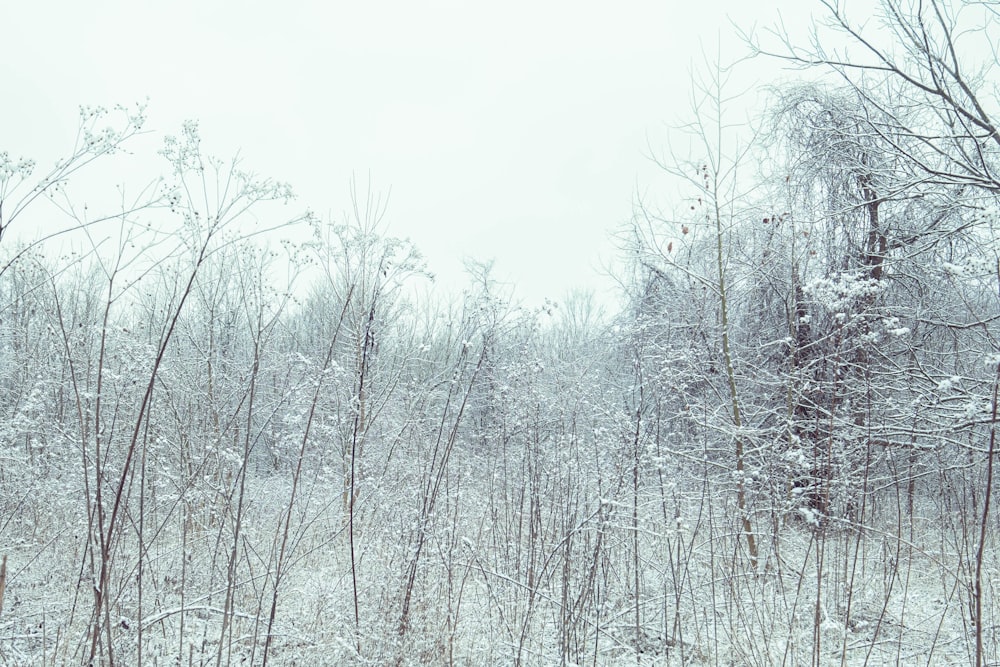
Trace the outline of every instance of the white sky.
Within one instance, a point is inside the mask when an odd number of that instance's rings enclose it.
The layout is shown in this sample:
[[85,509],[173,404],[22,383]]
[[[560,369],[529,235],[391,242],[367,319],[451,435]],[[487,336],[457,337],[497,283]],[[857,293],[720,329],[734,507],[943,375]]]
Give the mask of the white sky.
[[509,0],[505,2],[363,0],[318,2],[61,0],[50,2],[9,1],[0,6],[0,37],[5,55],[0,61],[0,150],[33,157],[45,168],[72,146],[79,104],[112,105],[150,98],[150,128],[161,134],[177,133],[182,119],[198,119],[206,151],[227,158],[239,150],[252,170],[293,184],[302,206],[337,216],[348,208],[350,177],[390,193],[389,233],[414,240],[443,284],[464,284],[461,258],[495,259],[496,276],[515,282],[518,296],[533,305],[546,296],[559,300],[571,287],[606,289],[603,267],[616,256],[609,234],[630,217],[635,191],[656,190],[659,174],[647,157],[647,137],[656,147],[663,144],[664,125],[689,115],[690,70],[722,41],[724,57],[742,53],[729,23],[772,25],[780,5],[786,24],[802,26],[813,4],[803,0],[757,3],[740,0],[646,0],[603,2]]

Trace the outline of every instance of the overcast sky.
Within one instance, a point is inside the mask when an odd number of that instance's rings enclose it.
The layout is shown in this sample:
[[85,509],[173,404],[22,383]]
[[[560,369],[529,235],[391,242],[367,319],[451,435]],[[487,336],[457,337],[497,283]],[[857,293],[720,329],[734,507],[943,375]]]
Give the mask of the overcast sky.
[[739,0],[586,2],[509,0],[503,3],[430,1],[278,2],[194,0],[163,2],[64,0],[53,2],[4,2],[0,14],[4,56],[1,60],[0,149],[37,158],[46,167],[72,145],[79,104],[127,104],[150,97],[149,127],[162,134],[176,133],[183,119],[198,119],[206,151],[227,158],[239,150],[253,170],[292,183],[303,206],[337,217],[348,207],[351,174],[390,194],[389,232],[414,240],[444,284],[462,282],[462,258],[495,259],[496,274],[517,284],[517,295],[530,304],[577,287],[604,289],[603,267],[615,256],[609,235],[630,217],[636,191],[656,190],[659,176],[649,159],[647,142],[662,144],[665,125],[683,119],[690,109],[690,71],[722,43],[724,59],[741,54],[732,26],[772,25],[780,9],[787,24],[803,26],[813,3],[794,0],[761,4]]

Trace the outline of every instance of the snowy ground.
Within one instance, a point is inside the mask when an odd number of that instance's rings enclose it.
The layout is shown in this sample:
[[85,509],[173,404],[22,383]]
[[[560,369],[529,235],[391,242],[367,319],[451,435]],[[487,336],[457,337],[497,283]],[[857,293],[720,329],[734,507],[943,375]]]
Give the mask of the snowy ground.
[[[372,495],[355,534],[359,616],[355,623],[349,548],[340,504],[321,502],[317,492],[294,526],[295,552],[280,587],[268,663],[279,665],[397,664],[652,665],[969,665],[973,656],[971,544],[959,525],[945,525],[937,503],[925,502],[901,531],[881,516],[862,533],[831,523],[821,532],[798,520],[784,522],[775,538],[759,516],[760,564],[752,569],[724,496],[704,505],[690,500],[679,531],[656,520],[651,502],[641,507],[638,560],[629,515],[613,513],[560,528],[557,507],[539,506],[536,536],[517,534],[518,523],[503,525],[500,515],[491,516],[487,497],[462,489],[463,504],[445,507],[430,530],[414,583],[407,631],[400,633],[400,602],[413,545],[400,508]],[[120,559],[136,567],[115,572],[122,595],[115,601],[114,643],[118,664],[140,664],[152,665],[260,663],[273,586],[268,566],[275,547],[274,527],[287,482],[257,479],[241,542],[229,627],[223,633],[227,523],[194,527],[182,535],[176,522],[167,522],[143,560],[141,608],[136,557]],[[83,562],[84,524],[69,495],[25,497],[7,528],[8,584],[0,625],[0,663],[12,665],[82,664],[92,596]],[[985,655],[1000,655],[993,591],[998,575],[993,542],[983,571]]]

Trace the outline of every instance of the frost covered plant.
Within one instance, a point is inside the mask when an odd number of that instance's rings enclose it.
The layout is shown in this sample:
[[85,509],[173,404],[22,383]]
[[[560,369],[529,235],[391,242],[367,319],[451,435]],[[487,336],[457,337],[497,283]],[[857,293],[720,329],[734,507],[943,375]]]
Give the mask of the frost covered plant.
[[251,208],[263,202],[289,203],[294,197],[291,186],[284,182],[262,177],[241,168],[239,156],[226,161],[203,153],[198,122],[189,120],[183,123],[180,135],[165,136],[163,147],[159,152],[171,165],[172,177],[162,187],[161,194],[170,211],[181,216],[186,233],[184,242],[191,248],[198,248],[204,238],[216,236],[220,246],[228,245],[245,236],[262,233],[283,226],[291,222],[307,222],[314,216],[307,212],[291,221],[282,220],[273,226],[258,226],[259,217],[246,215]]
[[133,109],[117,104],[112,110],[124,118],[124,126],[107,125],[101,126],[101,122],[110,115],[105,107],[80,106],[80,125],[75,150],[96,156],[114,153],[122,148],[122,140],[128,136],[141,132],[146,120],[146,103],[136,103]]
[[[144,103],[137,103],[133,107],[117,106],[110,112],[102,107],[80,107],[80,119],[76,139],[70,156],[57,161],[52,169],[39,178],[32,184],[30,180],[34,174],[36,165],[34,160],[23,157],[13,160],[7,151],[0,152],[0,240],[11,224],[35,201],[42,196],[50,197],[63,190],[71,178],[99,158],[119,152],[130,139],[141,133],[146,117]],[[10,261],[0,272],[5,270]]]
[[828,277],[816,278],[803,285],[803,292],[813,300],[815,304],[832,313],[848,313],[854,308],[855,304],[871,300],[880,292],[881,286],[878,280],[860,274],[844,273]]
[[183,123],[180,136],[169,135],[165,137],[163,147],[160,152],[174,168],[174,174],[179,176],[189,170],[198,171],[204,171],[204,166],[200,149],[201,141],[198,122],[193,120],[188,120]]
[[11,159],[7,150],[0,153],[0,196],[2,196],[11,185],[10,181],[16,176],[22,180],[30,177],[33,172],[36,161],[22,157],[15,161]]
[[991,279],[995,274],[996,270],[995,261],[991,258],[981,255],[974,255],[964,259],[962,263],[946,261],[941,261],[938,265],[940,269],[946,276],[960,280],[983,279]]
[[893,337],[899,338],[907,335],[911,332],[909,327],[902,326],[898,317],[894,316],[883,318],[881,322],[885,329],[886,333]]

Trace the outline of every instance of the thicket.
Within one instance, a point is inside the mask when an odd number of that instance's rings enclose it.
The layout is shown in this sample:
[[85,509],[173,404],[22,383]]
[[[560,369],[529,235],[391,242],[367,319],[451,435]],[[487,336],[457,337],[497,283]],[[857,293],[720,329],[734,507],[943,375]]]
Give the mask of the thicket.
[[[747,125],[726,117],[737,68],[716,68],[694,83],[691,121],[657,161],[682,196],[660,207],[643,200],[622,235],[621,308],[609,313],[587,293],[531,310],[513,303],[484,266],[471,266],[464,294],[451,300],[417,297],[429,275],[415,247],[386,234],[384,200],[352,190],[349,214],[335,221],[294,213],[290,187],[206,156],[194,123],[163,143],[168,174],[136,197],[98,214],[77,203],[69,180],[129,145],[144,124],[143,109],[83,109],[77,146],[52,172],[38,177],[32,163],[0,154],[0,545],[0,662],[7,664],[694,664],[717,665],[991,664],[1000,659],[997,518],[992,508],[1000,375],[1000,187],[993,61],[975,57],[996,35],[996,4],[882,1],[878,25],[861,31],[830,2],[808,50],[777,33],[746,37],[755,52],[828,73],[823,78],[775,87],[763,113]],[[27,242],[18,227],[44,218],[53,235]],[[851,58],[825,44],[849,43]]]

